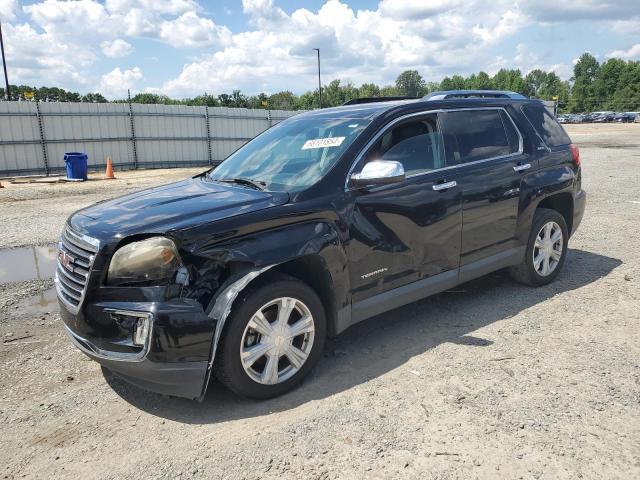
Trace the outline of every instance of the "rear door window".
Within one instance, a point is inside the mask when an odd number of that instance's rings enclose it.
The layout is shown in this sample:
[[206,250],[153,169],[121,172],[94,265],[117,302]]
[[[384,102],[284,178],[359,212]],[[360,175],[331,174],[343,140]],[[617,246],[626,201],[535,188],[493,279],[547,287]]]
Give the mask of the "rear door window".
[[[519,150],[519,140],[513,126],[508,118],[503,119],[501,111],[497,109],[490,109],[486,110],[466,110],[447,112],[443,115],[446,133],[452,148],[455,163],[466,163],[509,155]],[[509,120],[511,129],[508,135],[504,120]]]
[[551,114],[541,105],[527,105],[522,107],[522,111],[541,137],[547,146],[552,147],[571,144],[571,140],[561,126]]

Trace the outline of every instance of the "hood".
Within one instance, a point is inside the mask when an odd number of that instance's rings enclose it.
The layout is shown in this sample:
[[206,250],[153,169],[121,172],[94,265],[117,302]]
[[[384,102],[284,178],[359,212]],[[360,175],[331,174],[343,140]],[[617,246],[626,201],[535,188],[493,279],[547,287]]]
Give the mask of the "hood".
[[101,202],[76,212],[70,219],[71,226],[74,230],[104,241],[140,233],[164,233],[174,230],[190,227],[287,203],[289,199],[288,193],[276,192],[265,192],[239,186],[225,185],[205,180],[204,177],[196,177],[174,183],[137,192],[114,199]]

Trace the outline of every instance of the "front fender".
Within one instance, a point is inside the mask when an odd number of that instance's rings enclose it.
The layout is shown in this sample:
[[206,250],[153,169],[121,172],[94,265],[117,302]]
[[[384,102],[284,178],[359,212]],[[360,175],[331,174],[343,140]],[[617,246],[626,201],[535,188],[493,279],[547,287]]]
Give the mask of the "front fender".
[[328,318],[350,314],[349,281],[347,258],[337,230],[328,221],[310,221],[270,230],[252,233],[231,241],[209,246],[205,249],[192,252],[197,256],[214,259],[218,262],[237,265],[233,272],[220,287],[213,297],[206,311],[209,317],[215,324],[215,328],[205,383],[203,387],[201,400],[205,395],[223,328],[231,311],[233,303],[240,293],[254,280],[273,268],[277,269],[302,259],[316,259],[316,264],[323,270],[318,272],[318,276],[326,276],[334,300],[324,307],[334,310],[328,313]]
[[306,255],[318,254],[323,255],[324,250],[335,248],[342,250],[339,236],[336,230],[328,221],[310,221],[277,228],[255,232],[229,241],[207,246],[193,252],[194,255],[210,258],[214,258],[224,263],[237,262],[245,263],[255,268],[281,263]]

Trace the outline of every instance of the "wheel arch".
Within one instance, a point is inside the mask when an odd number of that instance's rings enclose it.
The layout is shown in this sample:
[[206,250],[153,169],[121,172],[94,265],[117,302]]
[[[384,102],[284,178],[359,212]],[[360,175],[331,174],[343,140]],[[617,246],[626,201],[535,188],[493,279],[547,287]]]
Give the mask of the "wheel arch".
[[264,274],[267,277],[280,273],[296,278],[307,285],[319,296],[324,308],[327,321],[327,331],[329,336],[335,336],[336,332],[337,314],[338,310],[337,306],[336,291],[333,278],[329,268],[324,258],[319,255],[305,255],[280,264],[274,267]]
[[551,195],[544,198],[536,205],[536,209],[543,208],[554,210],[560,213],[565,220],[568,232],[572,232],[573,214],[574,209],[572,192],[560,192]]

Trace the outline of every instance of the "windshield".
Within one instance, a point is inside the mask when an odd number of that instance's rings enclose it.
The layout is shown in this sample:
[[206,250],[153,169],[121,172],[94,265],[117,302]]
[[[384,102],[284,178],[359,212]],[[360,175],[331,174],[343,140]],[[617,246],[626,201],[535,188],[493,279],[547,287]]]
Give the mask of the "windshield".
[[277,191],[288,191],[299,190],[311,186],[324,176],[337,161],[341,155],[371,121],[362,119],[293,118],[271,128],[242,147],[225,160],[221,165],[209,173],[209,179],[216,181],[232,181],[239,178],[243,183],[237,181],[236,183],[247,186],[247,180],[260,185],[266,190]]

